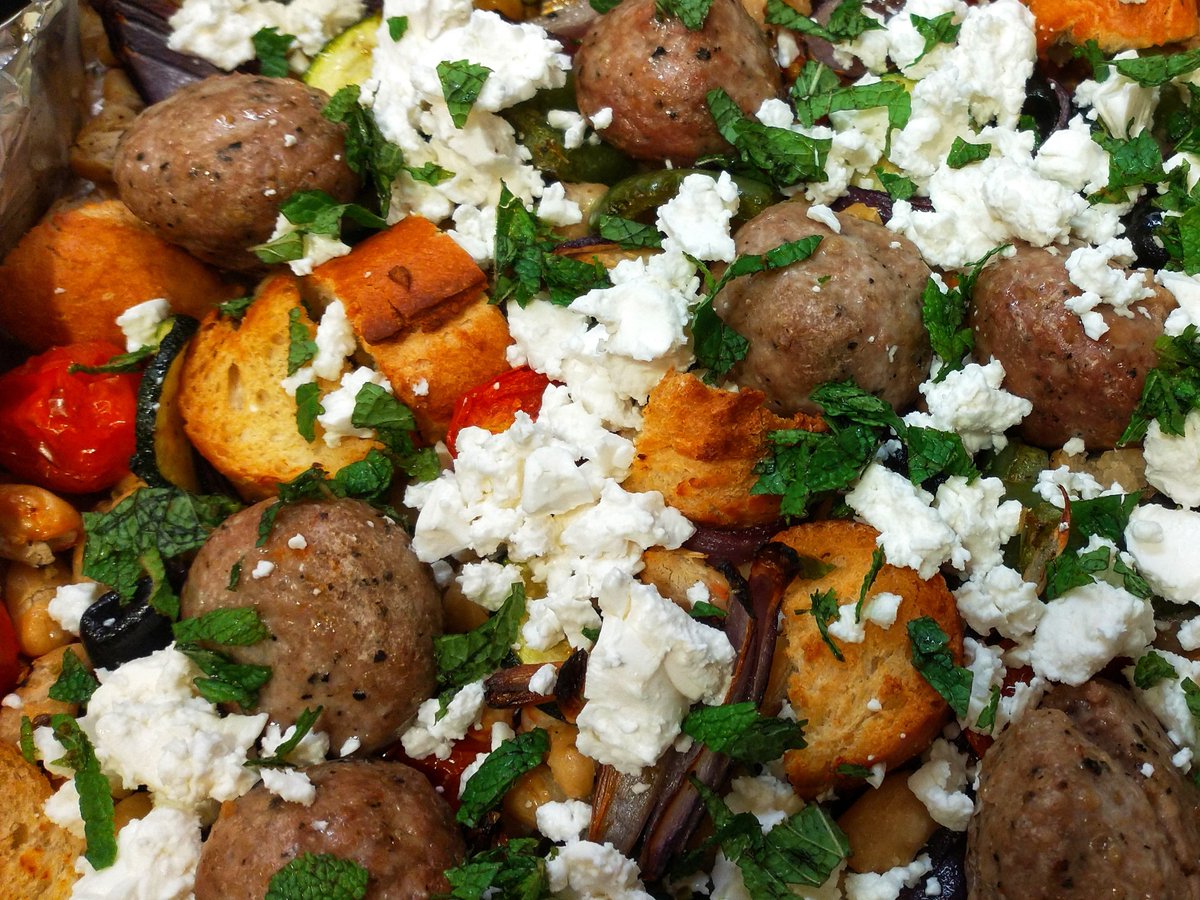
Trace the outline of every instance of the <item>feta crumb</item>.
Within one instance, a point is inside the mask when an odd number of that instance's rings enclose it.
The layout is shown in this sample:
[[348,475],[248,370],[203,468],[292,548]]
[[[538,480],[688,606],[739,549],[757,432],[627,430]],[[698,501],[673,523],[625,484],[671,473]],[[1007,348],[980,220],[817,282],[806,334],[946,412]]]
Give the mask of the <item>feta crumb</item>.
[[349,756],[358,751],[361,747],[361,741],[359,737],[355,736],[349,736],[343,743],[339,749],[338,754],[339,758],[343,758]]
[[320,401],[324,411],[319,414],[316,420],[324,430],[323,439],[327,447],[337,447],[345,437],[354,437],[366,439],[375,437],[374,429],[356,427],[351,423],[358,394],[366,384],[373,384],[380,387],[389,394],[393,393],[391,383],[383,374],[365,366],[361,366],[343,375],[340,381],[340,387],[326,394]]
[[1192,508],[1200,507],[1200,410],[1193,410],[1186,416],[1183,435],[1173,435],[1164,433],[1157,418],[1150,422],[1143,444],[1143,452],[1146,464],[1145,474],[1148,482],[1181,506]]
[[576,840],[567,842],[545,862],[551,892],[565,896],[591,900],[654,900],[644,889],[637,863],[623,855],[609,843],[599,844],[587,841]]
[[528,684],[530,692],[545,696],[553,694],[557,679],[557,671],[554,665],[548,663],[541,666],[530,678]]
[[1200,544],[1200,513],[1188,510],[1174,510],[1151,504],[1144,504],[1133,509],[1125,533],[1126,545],[1138,569],[1154,592],[1175,603],[1200,603],[1200,566],[1195,565],[1195,553]]
[[411,387],[412,394],[417,397],[424,397],[429,395],[429,384],[427,378],[421,378],[415,383]]
[[131,820],[117,833],[117,854],[115,864],[97,871],[82,855],[74,864],[80,878],[71,886],[71,896],[80,900],[108,900],[119,897],[123,900],[184,900],[192,895],[201,849],[200,818],[193,813],[167,806],[156,806],[142,818]]
[[613,119],[613,111],[611,107],[604,107],[589,115],[589,118],[594,129],[598,131],[602,130],[611,126]]
[[1045,605],[1045,609],[1033,638],[1030,654],[1030,664],[1038,675],[1049,680],[1078,686],[1097,673],[1114,658],[1124,656],[1137,657],[1155,637],[1153,610],[1149,602],[1107,582],[1095,582],[1073,588]]
[[1155,769],[1153,765],[1148,762],[1144,762],[1140,767],[1140,772],[1144,777],[1149,778],[1153,776]]
[[545,837],[557,843],[577,841],[589,827],[592,815],[592,808],[590,804],[576,800],[546,802],[538,807],[535,814],[537,828]]
[[665,236],[663,244],[665,250],[675,249],[701,260],[732,262],[736,253],[733,239],[730,235],[730,223],[739,206],[739,189],[727,172],[721,172],[717,180],[706,174],[692,174],[685,177],[676,196],[659,208],[656,226]]
[[302,534],[298,533],[288,538],[287,545],[290,549],[297,550],[303,550],[307,548],[308,544],[306,539]]
[[160,339],[159,334],[160,326],[171,314],[171,308],[167,299],[157,298],[137,304],[127,309],[116,318],[115,322],[125,336],[127,352],[134,352],[145,346],[157,346]]
[[880,712],[884,708],[878,698],[871,698],[867,703],[867,709],[872,712]]
[[86,611],[104,592],[103,586],[94,582],[83,582],[59,586],[47,607],[50,617],[59,623],[65,631],[75,635],[79,634],[81,618]]
[[848,873],[844,880],[847,900],[895,900],[899,895],[901,889],[914,887],[932,868],[932,862],[928,854],[921,854],[912,863],[895,867],[883,873],[868,872],[862,873]]
[[24,707],[24,702],[20,695],[15,693],[8,693],[0,701],[0,707],[9,708],[19,710]]
[[833,210],[825,204],[814,204],[809,207],[806,213],[807,218],[825,225],[836,234],[840,234],[842,230],[841,224]]
[[305,772],[297,769],[283,768],[261,768],[260,773],[264,787],[269,791],[287,802],[293,802],[305,806],[311,806],[316,797],[316,788]]
[[938,738],[931,747],[926,762],[908,778],[908,787],[920,799],[936,822],[954,831],[965,831],[974,809],[974,802],[964,791],[968,782],[967,757],[957,751],[953,744],[942,738]]
[[903,417],[906,423],[959,433],[966,450],[972,454],[985,449],[1003,449],[1007,444],[1006,431],[1017,424],[1033,410],[1031,402],[1001,388],[1006,373],[1000,361],[994,359],[985,365],[971,363],[959,370],[949,373],[940,384],[928,379],[918,388],[927,401],[928,413],[914,412]]
[[1066,455],[1071,456],[1077,456],[1084,455],[1086,451],[1086,445],[1082,438],[1077,436],[1072,438],[1065,442],[1062,448],[1062,452]]
[[444,715],[438,720],[440,704],[437,698],[424,701],[419,708],[416,720],[402,736],[402,744],[406,753],[415,760],[435,754],[441,760],[449,757],[453,742],[462,739],[478,719],[484,703],[483,680],[470,683],[460,689],[449,702]]
[[711,593],[706,584],[702,581],[697,581],[688,588],[685,595],[690,606],[694,607],[698,604],[704,602],[706,603],[711,601]]
[[267,578],[275,569],[275,564],[268,560],[262,559],[257,562],[251,573],[252,578],[257,579]]

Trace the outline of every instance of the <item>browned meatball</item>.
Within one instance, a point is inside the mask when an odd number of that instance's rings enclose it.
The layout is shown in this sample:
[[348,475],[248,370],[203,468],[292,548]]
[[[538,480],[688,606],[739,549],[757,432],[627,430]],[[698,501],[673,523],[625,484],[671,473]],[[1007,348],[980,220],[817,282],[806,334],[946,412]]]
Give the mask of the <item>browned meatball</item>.
[[613,111],[613,124],[599,132],[604,139],[635,158],[689,163],[701,155],[727,150],[706,104],[706,92],[722,87],[746,114],[753,115],[764,100],[780,95],[781,75],[764,34],[737,0],[714,0],[702,30],[690,32],[679,19],[656,12],[656,0],[627,0],[592,24],[573,60],[579,109],[590,116],[606,107]]
[[1099,309],[1110,329],[1097,341],[1086,336],[1080,318],[1064,305],[1067,298],[1082,293],[1069,279],[1065,266],[1065,251],[1058,254],[1022,245],[1014,256],[994,262],[983,271],[975,287],[970,323],[975,335],[975,355],[982,363],[993,357],[1001,361],[1006,371],[1005,389],[1032,402],[1034,411],[1019,425],[1022,437],[1032,444],[1054,449],[1074,437],[1081,437],[1089,448],[1111,448],[1122,433],[1139,399],[1147,371],[1157,363],[1153,343],[1174,303],[1169,291],[1154,285],[1155,296],[1136,305],[1132,319],[1118,316],[1102,305]]
[[762,254],[786,242],[820,234],[822,242],[811,258],[781,269],[736,278],[716,297],[714,307],[720,318],[750,341],[747,356],[731,372],[738,384],[764,391],[772,408],[779,413],[820,412],[808,397],[821,382],[851,380],[900,409],[914,404],[918,386],[927,375],[932,351],[921,318],[921,293],[930,273],[914,244],[877,224],[839,213],[840,234],[807,216],[809,204],[792,200],[767,209],[736,232],[737,254]]
[[[349,499],[284,505],[264,546],[256,547],[257,529],[268,499],[237,514],[219,526],[198,554],[181,595],[181,615],[191,618],[219,608],[250,606],[257,608],[272,637],[251,647],[221,647],[238,662],[272,666],[272,676],[259,695],[259,708],[285,726],[307,707],[325,707],[317,727],[328,733],[335,752],[348,738],[358,737],[366,754],[385,746],[403,728],[435,688],[434,638],[442,629],[442,604],[426,568],[416,559],[404,530],[361,502]],[[241,565],[235,588],[229,589],[233,566]]]
[[967,870],[972,900],[1024,900],[1031,897],[1088,900],[1103,897],[1191,900],[1200,896],[1200,792],[1171,762],[1173,749],[1160,724],[1123,688],[1100,680],[1074,688],[1061,685],[1048,694],[1041,706],[1003,733],[984,758],[978,808],[969,830]]
[[366,896],[370,900],[414,900],[449,891],[443,871],[462,862],[465,847],[447,804],[420,773],[396,761],[335,761],[304,770],[317,788],[312,806],[283,801],[260,785],[231,804],[226,804],[203,846],[195,884],[196,900],[262,900],[271,877],[290,860],[303,853],[328,853],[357,862],[371,873]]
[[227,269],[246,270],[262,268],[262,263],[247,249],[270,238],[281,203],[296,192],[321,189],[342,203],[354,199],[359,180],[345,163],[344,126],[325,119],[320,113],[329,96],[294,80],[237,74],[211,77],[187,86],[140,114],[123,138],[116,156],[113,176],[124,204],[165,238],[181,245],[202,259]]

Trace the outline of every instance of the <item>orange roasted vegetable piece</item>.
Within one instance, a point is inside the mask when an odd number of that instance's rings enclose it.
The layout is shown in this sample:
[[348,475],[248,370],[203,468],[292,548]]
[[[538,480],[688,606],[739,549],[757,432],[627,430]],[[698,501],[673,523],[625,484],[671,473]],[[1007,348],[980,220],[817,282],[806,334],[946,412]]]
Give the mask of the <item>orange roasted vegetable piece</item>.
[[1043,53],[1052,43],[1061,42],[1080,45],[1094,39],[1103,51],[1109,54],[1124,50],[1142,48],[1186,40],[1196,35],[1200,29],[1196,0],[1145,0],[1141,3],[1118,0],[1023,0],[1033,13],[1037,21],[1038,50]]

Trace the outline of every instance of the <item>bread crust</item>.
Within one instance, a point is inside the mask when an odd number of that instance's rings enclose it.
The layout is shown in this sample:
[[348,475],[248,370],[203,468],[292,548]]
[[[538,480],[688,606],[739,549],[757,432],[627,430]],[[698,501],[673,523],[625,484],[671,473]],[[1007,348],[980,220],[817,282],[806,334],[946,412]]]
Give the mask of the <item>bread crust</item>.
[[[297,278],[281,273],[264,281],[240,323],[212,312],[205,318],[187,350],[178,402],[186,433],[198,451],[250,501],[276,495],[279,484],[295,477],[316,462],[331,473],[365,456],[377,442],[348,436],[333,448],[326,446],[321,425],[316,423],[316,440],[309,442],[297,432],[295,400],[280,385],[287,374],[289,310],[300,308],[300,320],[313,336],[316,328],[301,301]],[[337,386],[332,382],[319,381],[322,395]]]
[[1200,28],[1196,0],[1144,0],[1132,3],[1119,0],[1023,0],[1036,17],[1039,52],[1053,44],[1061,42],[1080,45],[1094,39],[1102,51],[1109,54],[1125,50],[1142,48],[1186,40],[1195,36]]
[[[854,783],[856,779],[836,772],[840,765],[897,767],[927,748],[949,717],[949,706],[913,667],[906,623],[921,616],[933,617],[949,637],[954,660],[961,663],[963,628],[953,597],[940,574],[923,581],[913,569],[883,565],[867,594],[868,599],[885,591],[902,596],[895,623],[886,629],[866,620],[864,642],[835,641],[845,660],[839,663],[821,637],[815,619],[809,612],[813,592],[834,589],[840,605],[855,602],[870,566],[878,532],[866,525],[839,520],[808,523],[786,530],[774,538],[802,554],[835,567],[822,577],[794,579],[784,596],[779,652],[785,653],[791,670],[786,680],[788,698],[799,719],[806,719],[805,736],[808,747],[785,754],[785,766],[794,789],[802,796],[810,799],[832,788]],[[867,708],[872,699],[883,707],[877,712]]]
[[53,213],[25,234],[0,267],[0,326],[35,352],[57,345],[96,340],[124,344],[124,336],[114,320],[126,309],[157,297],[169,300],[173,311],[200,318],[216,303],[232,296],[233,290],[209,267],[178,247],[157,237],[118,200],[105,200]]

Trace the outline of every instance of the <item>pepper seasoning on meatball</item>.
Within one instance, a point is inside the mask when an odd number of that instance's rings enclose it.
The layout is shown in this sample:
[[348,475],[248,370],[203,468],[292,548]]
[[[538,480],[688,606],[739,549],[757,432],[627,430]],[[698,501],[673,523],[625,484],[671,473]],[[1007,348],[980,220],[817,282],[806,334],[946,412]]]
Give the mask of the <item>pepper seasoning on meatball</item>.
[[763,254],[785,243],[816,235],[823,239],[811,257],[788,266],[733,279],[715,298],[714,309],[723,321],[749,341],[747,356],[731,370],[731,377],[740,385],[764,391],[771,409],[781,414],[821,412],[808,395],[823,382],[850,380],[900,410],[915,404],[919,384],[927,377],[932,351],[923,323],[921,295],[930,273],[914,244],[880,225],[842,213],[836,214],[839,231],[809,216],[810,204],[797,200],[772,206],[743,226],[735,236],[736,254]]
[[342,203],[355,198],[360,180],[345,162],[345,127],[321,115],[329,96],[294,79],[235,74],[211,77],[184,87],[167,99],[142,111],[123,137],[115,159],[113,177],[123,202],[162,237],[185,248],[201,259],[225,269],[252,271],[264,268],[249,248],[266,241],[273,231],[281,203],[299,191],[323,190]]
[[354,737],[367,755],[394,740],[435,688],[434,638],[442,631],[442,602],[427,570],[414,555],[404,529],[360,501],[343,499],[283,505],[263,546],[256,546],[260,520],[271,499],[239,512],[221,525],[198,552],[181,595],[181,615],[189,619],[220,608],[254,607],[272,637],[248,647],[219,647],[238,663],[271,666],[271,677],[259,694],[258,708],[286,727],[306,708],[324,707],[317,727],[328,733],[335,751]]
[[591,117],[606,108],[612,111],[612,123],[599,132],[603,139],[633,157],[686,164],[705,154],[722,152],[729,147],[718,132],[706,102],[707,92],[722,87],[747,115],[753,115],[765,100],[780,96],[782,80],[765,35],[737,0],[714,0],[702,28],[691,32],[678,18],[661,13],[655,0],[626,0],[592,24],[573,60],[578,108]]

